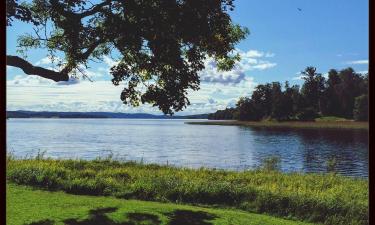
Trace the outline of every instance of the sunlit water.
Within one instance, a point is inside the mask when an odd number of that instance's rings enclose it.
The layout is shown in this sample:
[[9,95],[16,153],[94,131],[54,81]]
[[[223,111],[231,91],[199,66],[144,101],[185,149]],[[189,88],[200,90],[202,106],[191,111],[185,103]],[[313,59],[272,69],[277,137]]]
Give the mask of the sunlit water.
[[105,119],[8,119],[7,124],[7,151],[18,157],[26,157],[35,156],[38,151],[46,151],[45,155],[55,158],[73,158],[94,159],[98,157],[105,157],[112,153],[117,159],[141,161],[145,163],[171,164],[177,166],[191,167],[195,168],[206,167],[239,170],[257,168],[265,157],[272,156],[280,157],[282,171],[289,172],[295,171],[304,172],[325,172],[327,160],[336,157],[338,173],[349,176],[368,177],[368,133],[364,131],[318,129],[320,130],[306,129],[254,128],[234,126],[200,125],[183,124],[186,120]]

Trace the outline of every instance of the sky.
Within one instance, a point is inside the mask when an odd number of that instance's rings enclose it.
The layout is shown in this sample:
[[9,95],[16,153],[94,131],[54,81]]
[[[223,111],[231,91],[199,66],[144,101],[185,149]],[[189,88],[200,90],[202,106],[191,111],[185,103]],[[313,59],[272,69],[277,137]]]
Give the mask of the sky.
[[[256,85],[268,82],[278,81],[283,83],[288,80],[291,84],[303,84],[300,73],[306,66],[315,66],[319,73],[326,74],[329,69],[340,69],[351,67],[358,72],[365,73],[368,69],[369,27],[368,0],[266,0],[262,1],[234,0],[235,10],[230,13],[232,20],[236,23],[246,27],[250,30],[250,35],[236,46],[236,50],[241,56],[241,61],[237,63],[231,72],[218,72],[215,65],[209,58],[205,61],[206,68],[200,73],[201,87],[199,91],[189,92],[188,97],[191,103],[185,110],[175,115],[185,115],[215,112],[216,110],[234,106],[240,96],[250,96]],[[18,68],[7,66],[7,110],[60,111],[94,111],[161,114],[158,108],[147,105],[136,107],[124,105],[120,99],[121,86],[115,87],[110,80],[109,68],[116,63],[107,56],[102,63],[90,64],[90,68],[85,71],[93,81],[72,79],[67,82],[55,82],[36,76],[29,76],[25,74]],[[7,28],[7,54],[16,55],[17,37],[32,30],[28,25],[20,22],[15,22],[12,26]],[[28,55],[28,60],[34,64],[48,68],[52,66],[44,50],[31,50]]]

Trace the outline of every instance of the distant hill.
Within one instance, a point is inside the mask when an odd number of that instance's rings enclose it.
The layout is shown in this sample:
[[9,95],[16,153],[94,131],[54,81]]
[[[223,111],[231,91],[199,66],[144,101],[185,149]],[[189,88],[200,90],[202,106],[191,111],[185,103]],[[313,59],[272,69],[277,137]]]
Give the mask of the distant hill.
[[21,110],[17,111],[7,111],[7,118],[117,118],[122,119],[120,118],[143,119],[208,119],[208,114],[202,114],[182,116],[175,116],[157,115],[142,113],[123,113],[101,112],[64,112],[32,111],[26,111]]

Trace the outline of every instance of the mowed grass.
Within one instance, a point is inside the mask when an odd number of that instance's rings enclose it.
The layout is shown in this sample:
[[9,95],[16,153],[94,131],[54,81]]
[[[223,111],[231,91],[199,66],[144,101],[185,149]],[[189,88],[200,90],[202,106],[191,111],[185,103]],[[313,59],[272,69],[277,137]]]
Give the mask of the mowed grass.
[[253,170],[240,172],[206,169],[192,169],[155,165],[144,165],[132,162],[121,162],[109,160],[95,160],[91,161],[75,160],[31,159],[19,160],[7,158],[7,180],[13,183],[33,186],[51,190],[60,190],[74,194],[114,196],[119,198],[178,203],[197,204],[216,207],[235,208],[250,212],[261,213],[285,218],[317,223],[332,224],[368,224],[368,180],[349,178],[331,174],[326,175],[318,174],[287,174],[274,171]]
[[150,202],[133,200],[123,200],[110,197],[99,197],[72,195],[61,192],[52,192],[37,190],[27,187],[9,184],[7,186],[7,212],[6,216],[8,225],[27,225],[34,224],[45,225],[60,224],[83,225],[141,225],[139,224],[148,225],[206,225],[210,224],[225,225],[273,225],[277,224],[282,225],[307,225],[307,223],[282,219],[269,216],[226,209],[215,209],[175,204]]
[[349,129],[364,130],[368,130],[369,126],[368,122],[347,121],[343,120],[341,121],[336,118],[324,117],[326,118],[317,119],[317,121],[306,122],[298,121],[288,121],[284,122],[270,121],[239,121],[235,120],[219,121],[209,121],[185,122],[186,124],[199,125],[231,125],[255,127],[289,128],[293,128],[316,129]]

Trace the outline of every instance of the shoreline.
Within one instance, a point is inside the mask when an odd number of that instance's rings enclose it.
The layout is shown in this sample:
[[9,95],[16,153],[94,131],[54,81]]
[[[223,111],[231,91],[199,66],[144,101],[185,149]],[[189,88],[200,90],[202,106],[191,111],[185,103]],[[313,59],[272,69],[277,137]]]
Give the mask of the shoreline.
[[209,120],[211,121],[189,122],[185,122],[185,124],[196,125],[211,125],[234,126],[241,126],[256,127],[279,128],[287,128],[310,129],[347,129],[368,131],[369,127],[368,122],[344,121],[325,121],[320,122],[290,121],[284,122],[262,121],[248,121],[226,120],[219,120],[221,121]]

